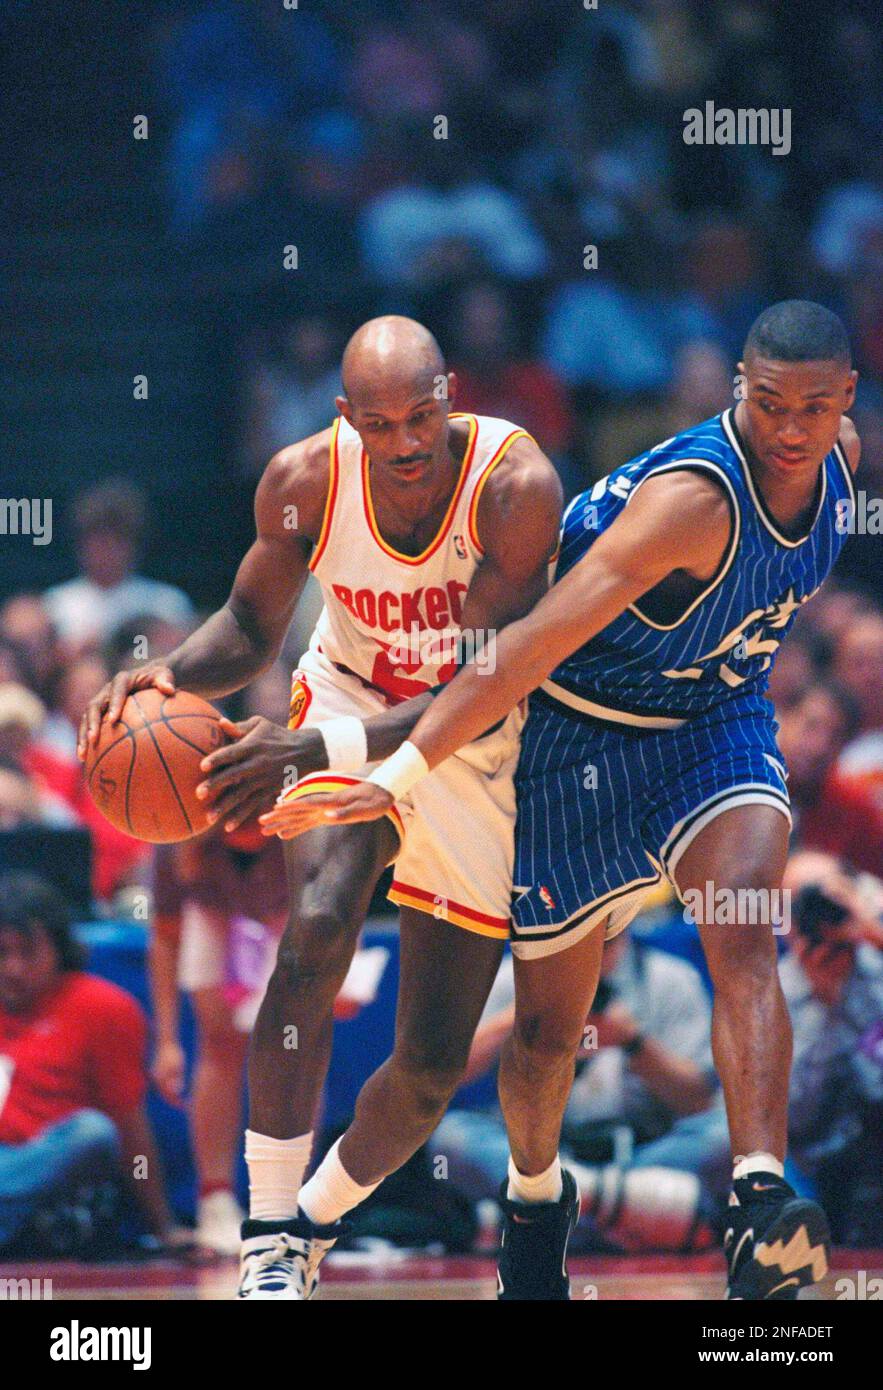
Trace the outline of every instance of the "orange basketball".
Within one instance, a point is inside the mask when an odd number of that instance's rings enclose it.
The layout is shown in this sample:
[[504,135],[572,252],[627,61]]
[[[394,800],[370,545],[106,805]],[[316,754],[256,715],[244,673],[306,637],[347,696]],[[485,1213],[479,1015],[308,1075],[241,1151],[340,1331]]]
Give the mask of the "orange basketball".
[[112,726],[103,720],[95,746],[89,745],[85,764],[88,789],[101,813],[116,827],[140,840],[156,843],[185,841],[207,829],[207,804],[196,799],[195,788],[206,778],[199,766],[202,757],[228,741],[219,724],[220,712],[198,696],[180,690],[170,697],[153,687],[131,693],[125,703],[119,722]]

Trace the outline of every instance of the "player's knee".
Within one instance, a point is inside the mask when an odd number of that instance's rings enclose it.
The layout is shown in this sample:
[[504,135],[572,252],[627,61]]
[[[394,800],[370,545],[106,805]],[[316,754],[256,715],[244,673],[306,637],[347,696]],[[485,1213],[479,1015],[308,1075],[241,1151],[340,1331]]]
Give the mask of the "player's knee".
[[311,992],[326,987],[336,990],[345,975],[352,957],[358,926],[352,922],[346,912],[322,909],[301,912],[295,923],[289,925],[280,941],[274,973],[274,983],[292,993]]
[[787,929],[786,903],[780,890],[770,888],[772,878],[765,864],[744,867],[732,882],[716,883],[712,919],[703,924],[702,935],[707,961],[717,997],[739,996],[752,992],[778,978],[778,955],[776,947],[776,935]]
[[582,1039],[582,1033],[564,1026],[560,1020],[550,1015],[539,1013],[528,1013],[517,1018],[512,1032],[512,1051],[520,1069],[534,1075],[543,1075],[561,1068],[575,1065],[576,1051]]
[[419,1051],[399,1052],[394,1055],[395,1064],[404,1082],[413,1106],[422,1119],[433,1122],[441,1117],[462,1081],[465,1073],[466,1058],[453,1055],[434,1055]]

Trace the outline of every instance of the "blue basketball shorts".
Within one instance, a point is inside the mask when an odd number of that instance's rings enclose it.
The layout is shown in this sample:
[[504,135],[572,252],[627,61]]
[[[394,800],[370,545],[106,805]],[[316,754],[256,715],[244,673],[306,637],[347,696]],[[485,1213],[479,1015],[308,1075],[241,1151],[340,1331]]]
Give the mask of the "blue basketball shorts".
[[516,783],[518,805],[513,883],[512,948],[515,956],[531,959],[557,953],[581,939],[608,917],[607,938],[623,931],[663,875],[677,889],[674,877],[678,862],[697,834],[720,813],[746,803],[772,805],[791,821],[784,762],[775,740],[777,727],[771,703],[756,693],[730,697],[675,729],[639,731],[602,722],[563,707],[540,691],[530,696],[530,711],[523,733]]

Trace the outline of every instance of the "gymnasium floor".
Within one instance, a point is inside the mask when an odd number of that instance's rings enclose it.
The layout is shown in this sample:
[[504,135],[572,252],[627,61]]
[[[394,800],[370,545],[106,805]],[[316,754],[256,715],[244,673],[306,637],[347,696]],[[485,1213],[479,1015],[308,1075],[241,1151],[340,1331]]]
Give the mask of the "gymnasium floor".
[[[320,1299],[408,1301],[415,1300],[493,1300],[495,1291],[493,1260],[475,1257],[432,1258],[424,1255],[408,1256],[405,1252],[379,1255],[344,1254],[329,1257],[323,1266]],[[158,1261],[146,1263],[83,1265],[70,1262],[0,1265],[0,1278],[52,1280],[52,1299],[121,1300],[230,1300],[235,1289],[236,1265],[232,1260],[197,1269]],[[722,1299],[724,1276],[723,1259],[717,1254],[685,1256],[674,1255],[573,1258],[570,1263],[572,1299],[697,1301]],[[803,1294],[803,1298],[836,1299],[836,1280],[865,1271],[866,1281],[883,1276],[883,1250],[835,1251],[830,1274],[820,1286]]]

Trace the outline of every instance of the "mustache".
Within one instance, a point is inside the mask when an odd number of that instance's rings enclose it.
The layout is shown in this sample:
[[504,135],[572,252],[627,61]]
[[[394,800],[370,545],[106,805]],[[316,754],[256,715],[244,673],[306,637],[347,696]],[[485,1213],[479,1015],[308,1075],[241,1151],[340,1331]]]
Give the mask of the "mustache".
[[431,461],[431,454],[421,454],[405,458],[398,457],[390,461],[393,466],[405,466],[412,465],[419,462],[427,462]]

